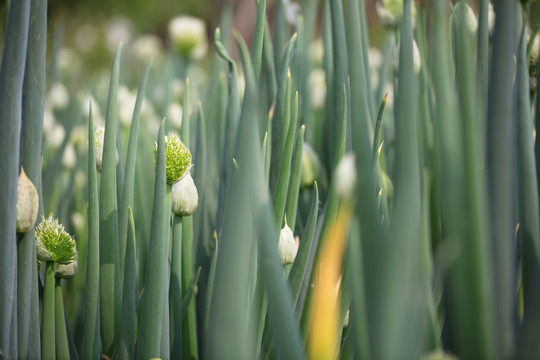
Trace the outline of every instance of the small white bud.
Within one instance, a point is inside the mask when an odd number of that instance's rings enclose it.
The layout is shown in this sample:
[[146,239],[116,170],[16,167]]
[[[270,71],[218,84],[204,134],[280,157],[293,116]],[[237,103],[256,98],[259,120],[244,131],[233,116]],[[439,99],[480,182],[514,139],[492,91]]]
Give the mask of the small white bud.
[[177,215],[182,216],[188,216],[194,213],[198,206],[198,194],[197,189],[191,176],[189,169],[182,178],[172,186],[172,212]]
[[38,194],[34,185],[26,175],[22,167],[18,180],[17,209],[17,225],[16,223],[17,232],[22,233],[28,232],[35,224],[37,217],[39,205],[39,199]]
[[297,254],[298,249],[298,245],[295,240],[294,235],[291,229],[290,229],[287,224],[281,229],[280,234],[278,246],[278,251],[283,264],[285,265],[293,263]]

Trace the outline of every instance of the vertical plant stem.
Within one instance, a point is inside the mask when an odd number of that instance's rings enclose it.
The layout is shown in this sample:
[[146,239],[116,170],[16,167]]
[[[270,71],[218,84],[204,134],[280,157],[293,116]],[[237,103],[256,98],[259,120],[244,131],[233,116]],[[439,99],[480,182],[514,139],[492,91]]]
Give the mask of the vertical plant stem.
[[170,216],[170,208],[167,204],[167,198],[170,198],[171,186],[166,185],[166,168],[164,134],[164,121],[162,121],[157,140],[158,147],[156,165],[156,173],[154,191],[154,199],[152,215],[151,237],[150,242],[144,292],[142,296],[136,347],[136,359],[146,359],[159,357],[161,353],[161,340],[164,298],[165,294],[164,281],[168,273],[168,260]]
[[516,9],[517,4],[511,1],[497,0],[494,5],[497,18],[495,25],[493,39],[493,59],[489,83],[487,129],[487,164],[490,226],[492,230],[493,271],[495,291],[494,295],[497,319],[496,323],[498,354],[503,357],[509,357],[513,355],[515,347],[514,321],[515,311],[515,298],[514,294],[515,284],[514,205],[515,167],[514,159],[515,137],[514,122],[512,114],[513,96],[513,81]]
[[98,197],[97,174],[95,155],[95,146],[92,110],[90,103],[88,134],[89,139],[88,156],[88,226],[86,271],[85,304],[84,350],[81,356],[88,359],[99,359],[101,356],[100,351],[100,339],[99,284],[99,263],[100,265],[99,256],[99,208]]
[[121,291],[119,261],[119,250],[117,214],[117,192],[116,179],[117,171],[116,167],[117,97],[119,80],[121,45],[119,45],[114,58],[108,99],[103,151],[99,208],[100,228],[99,232],[100,246],[100,291],[101,337],[104,354],[111,356],[117,344],[119,332],[121,304]]
[[119,349],[118,355],[119,359],[133,359],[135,352],[136,318],[136,310],[138,299],[137,282],[135,236],[135,229],[133,215],[131,207],[128,207],[128,226],[124,272],[121,323]]
[[30,8],[30,0],[21,0],[9,5],[9,9],[4,47],[0,72],[0,127],[0,152],[5,155],[0,157],[0,243],[2,250],[2,254],[0,258],[0,271],[2,275],[0,279],[0,319],[0,356],[17,356],[17,349],[10,349],[10,334],[12,330],[12,325],[16,325],[16,304],[17,286],[16,271],[17,267],[16,248],[16,224],[17,186],[19,170],[19,161],[23,80],[25,68]]
[[182,292],[181,288],[182,278],[182,217],[174,215],[173,218],[171,265],[171,273],[169,289],[169,301],[170,307],[169,316],[170,316],[171,358],[176,359],[182,357],[182,314],[181,310],[182,298]]
[[[37,189],[39,187],[41,164],[43,110],[45,94],[45,72],[46,50],[47,12],[47,1],[33,0],[30,6],[30,23],[24,82],[23,87],[21,132],[20,147],[20,162],[28,177]],[[37,267],[34,234],[34,228],[20,237],[17,246],[17,285],[18,356],[23,359],[27,358],[39,351],[40,346],[39,337],[39,319],[38,298],[31,298],[38,293],[32,288],[38,286],[36,269]],[[31,332],[35,337],[29,337]],[[34,348],[31,352],[28,347]]]
[[70,355],[67,335],[66,326],[64,307],[63,302],[63,298],[60,278],[55,278],[55,327],[56,355],[58,359],[70,359]]
[[[181,254],[182,258],[181,262],[182,268],[182,279],[181,283],[182,297],[184,297],[189,289],[189,285],[192,280],[194,274],[193,263],[193,216],[187,216],[182,218],[182,249]],[[196,319],[196,304],[195,297],[192,297],[189,302],[187,313],[182,322],[182,353],[184,358],[191,358],[198,359],[198,353],[197,324]]]
[[56,333],[55,326],[55,289],[54,266],[54,262],[50,261],[47,261],[40,266],[46,266],[45,280],[43,293],[42,312],[42,318],[41,341],[42,346],[41,351],[41,359],[56,359],[56,342],[55,337]]
[[122,194],[122,198],[120,207],[118,211],[119,215],[119,249],[120,257],[121,281],[123,284],[126,246],[128,227],[128,207],[133,206],[135,172],[137,148],[138,144],[138,134],[139,130],[140,114],[145,93],[147,80],[151,65],[151,61],[146,68],[139,86],[132,119],[125,168],[125,179]]

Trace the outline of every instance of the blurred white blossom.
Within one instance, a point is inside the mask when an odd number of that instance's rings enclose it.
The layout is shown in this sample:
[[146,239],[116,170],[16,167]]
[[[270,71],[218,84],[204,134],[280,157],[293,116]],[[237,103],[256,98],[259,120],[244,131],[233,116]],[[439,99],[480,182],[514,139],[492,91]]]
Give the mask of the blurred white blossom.
[[108,22],[105,26],[105,37],[106,43],[110,51],[113,52],[117,49],[118,45],[122,42],[127,44],[130,40],[133,26],[129,20],[123,17],[118,17]]
[[200,19],[188,16],[181,16],[175,18],[170,21],[168,27],[169,35],[175,47],[181,55],[187,58],[196,60],[202,58],[207,53],[208,44],[205,23]]
[[62,110],[66,109],[69,104],[69,94],[65,86],[60,82],[55,82],[50,88],[47,95],[46,100],[48,106],[53,110]]
[[[380,0],[376,2],[376,10],[380,20],[383,25],[390,27],[395,27],[399,25],[403,16],[403,0]],[[413,26],[415,20],[416,14],[416,10],[414,0],[411,4],[411,10]]]
[[338,164],[336,168],[334,178],[336,182],[335,185],[335,190],[337,194],[341,199],[345,199],[349,198],[353,195],[356,184],[357,176],[356,172],[355,155],[351,153],[344,155]]
[[321,37],[319,37],[312,42],[309,47],[309,53],[310,59],[313,65],[318,67],[322,66],[323,63],[324,51],[323,41]]
[[131,123],[134,109],[136,101],[136,95],[130,91],[127,87],[121,85],[118,89],[118,117],[121,124],[128,127]]
[[77,158],[75,150],[73,145],[71,142],[67,143],[66,147],[62,156],[62,165],[65,169],[69,170],[73,170],[75,166]]
[[[414,72],[417,76],[418,75],[421,69],[422,62],[418,46],[415,40],[413,40],[413,64]],[[396,49],[397,53],[395,58],[394,69],[396,73],[400,70],[399,69],[400,45]]]
[[167,117],[169,121],[173,126],[174,128],[179,129],[181,128],[183,112],[183,110],[182,106],[177,103],[171,103],[167,112]]
[[88,53],[95,45],[98,39],[98,35],[97,31],[93,25],[89,24],[84,24],[78,28],[75,32],[75,45],[81,53]]
[[308,79],[308,84],[310,91],[310,103],[314,109],[321,109],[324,105],[325,100],[327,91],[326,85],[325,72],[319,68],[315,68],[310,72]]
[[162,50],[162,43],[160,38],[154,35],[144,35],[140,36],[133,41],[131,48],[134,56],[140,61],[145,63],[158,56],[159,56]]

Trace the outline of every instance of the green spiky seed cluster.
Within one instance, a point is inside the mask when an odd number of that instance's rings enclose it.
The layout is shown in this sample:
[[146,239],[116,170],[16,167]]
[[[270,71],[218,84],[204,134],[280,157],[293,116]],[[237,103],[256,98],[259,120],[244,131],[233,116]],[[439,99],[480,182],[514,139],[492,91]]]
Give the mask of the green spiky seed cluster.
[[76,243],[72,236],[65,231],[64,226],[59,223],[58,219],[54,218],[51,213],[46,219],[42,215],[42,220],[36,228],[36,236],[47,250],[51,253],[54,261],[58,263],[66,263],[75,259],[76,251]]
[[[166,162],[167,184],[174,184],[182,178],[191,165],[191,154],[189,150],[175,133],[170,133],[165,136],[165,150]],[[156,142],[154,154],[154,168],[156,167],[157,151],[157,144]]]

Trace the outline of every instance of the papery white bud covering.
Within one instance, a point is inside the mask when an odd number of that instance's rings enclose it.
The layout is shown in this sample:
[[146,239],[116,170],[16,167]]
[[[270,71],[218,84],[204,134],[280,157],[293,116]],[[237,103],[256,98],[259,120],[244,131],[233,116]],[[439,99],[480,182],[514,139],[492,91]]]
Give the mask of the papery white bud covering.
[[335,190],[338,196],[342,199],[346,199],[352,196],[355,189],[357,179],[355,159],[355,155],[351,153],[347,153],[341,160],[336,167],[334,176],[335,182]]
[[18,180],[17,209],[17,225],[16,223],[17,232],[22,233],[28,232],[34,225],[36,221],[39,207],[39,197],[35,187],[31,180],[26,175],[22,167]]
[[281,229],[280,234],[278,246],[278,252],[282,262],[285,265],[293,263],[297,254],[298,246],[295,240],[293,232],[287,224]]
[[455,5],[454,10],[454,14],[458,14],[458,18],[461,11],[461,6],[465,6],[465,21],[466,27],[468,31],[470,34],[474,34],[477,32],[478,28],[478,21],[476,15],[473,10],[469,5],[468,3],[461,1]]
[[194,213],[198,206],[198,194],[197,189],[191,176],[189,169],[185,175],[177,182],[172,186],[172,212],[177,215],[182,216],[189,216]]

